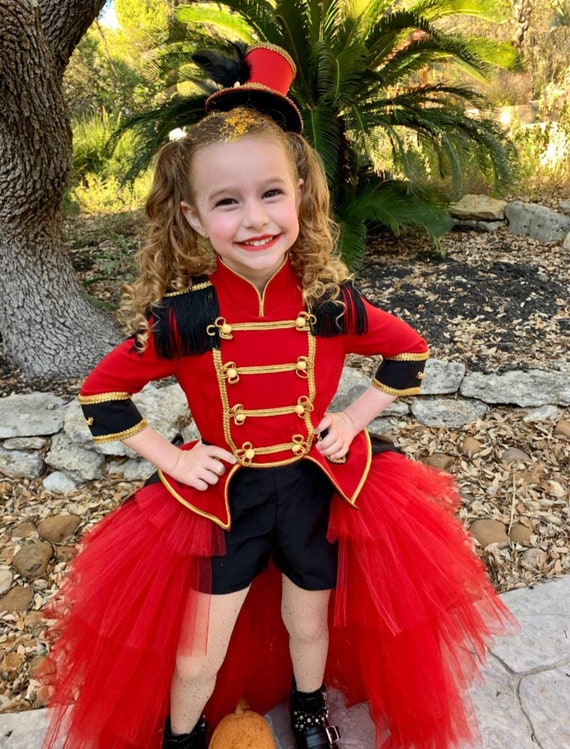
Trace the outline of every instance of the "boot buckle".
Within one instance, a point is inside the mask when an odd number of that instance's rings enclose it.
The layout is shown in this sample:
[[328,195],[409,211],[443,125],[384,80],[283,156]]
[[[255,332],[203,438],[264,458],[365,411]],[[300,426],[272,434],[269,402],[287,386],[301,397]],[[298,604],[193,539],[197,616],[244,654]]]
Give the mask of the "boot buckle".
[[341,737],[339,730],[336,726],[326,726],[325,729],[328,738],[332,745],[334,745],[334,742],[339,741]]

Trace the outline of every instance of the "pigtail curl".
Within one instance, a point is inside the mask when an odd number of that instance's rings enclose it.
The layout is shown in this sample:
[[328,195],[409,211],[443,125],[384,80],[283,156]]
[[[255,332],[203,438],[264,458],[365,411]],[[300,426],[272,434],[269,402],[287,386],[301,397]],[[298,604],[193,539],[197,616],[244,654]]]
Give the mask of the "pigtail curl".
[[295,133],[287,133],[288,149],[297,168],[298,175],[304,181],[299,210],[299,236],[295,244],[290,250],[292,267],[300,278],[305,301],[310,308],[325,300],[338,300],[342,310],[344,303],[339,299],[341,292],[340,285],[351,278],[348,270],[337,251],[338,226],[330,217],[330,195],[325,170],[319,155],[301,136]]
[[182,212],[181,201],[189,199],[189,164],[194,145],[191,139],[187,138],[165,144],[157,155],[153,183],[145,205],[147,220],[145,239],[135,258],[138,270],[138,276],[134,283],[125,289],[126,301],[123,307],[123,315],[132,333],[136,331],[137,347],[144,349],[150,331],[149,314],[160,302],[166,292],[181,291],[192,286],[192,278],[213,272],[217,262],[212,247],[191,228]]

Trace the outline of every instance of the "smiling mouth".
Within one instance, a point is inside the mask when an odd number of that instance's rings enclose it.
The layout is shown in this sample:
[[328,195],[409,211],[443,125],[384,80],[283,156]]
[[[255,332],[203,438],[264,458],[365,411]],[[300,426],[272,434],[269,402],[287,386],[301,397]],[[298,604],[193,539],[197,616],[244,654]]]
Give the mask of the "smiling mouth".
[[269,246],[277,239],[277,235],[269,235],[271,236],[262,237],[255,239],[239,242],[240,246],[246,248],[244,249],[256,250],[265,248]]

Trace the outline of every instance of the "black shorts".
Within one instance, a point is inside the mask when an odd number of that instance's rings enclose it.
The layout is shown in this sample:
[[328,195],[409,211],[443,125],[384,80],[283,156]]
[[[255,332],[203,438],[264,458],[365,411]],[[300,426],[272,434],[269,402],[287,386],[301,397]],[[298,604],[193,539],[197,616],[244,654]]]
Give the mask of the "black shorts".
[[212,594],[232,593],[248,587],[256,576],[265,569],[272,555],[275,566],[296,585],[307,590],[327,590],[336,586],[338,556],[336,543],[330,543],[326,538],[333,487],[323,470],[309,460],[301,460],[288,465],[272,468],[240,468],[229,483],[232,524],[230,531],[225,533],[227,554],[212,558]]

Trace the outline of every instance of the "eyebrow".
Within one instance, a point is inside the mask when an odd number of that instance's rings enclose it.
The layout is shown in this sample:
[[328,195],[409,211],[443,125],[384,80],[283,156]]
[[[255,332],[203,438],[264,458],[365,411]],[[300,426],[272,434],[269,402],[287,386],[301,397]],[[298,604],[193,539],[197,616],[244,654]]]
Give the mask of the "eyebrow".
[[[240,188],[235,186],[228,186],[217,189],[206,197],[210,201],[214,200],[221,196],[231,193],[239,191]],[[266,180],[262,184],[262,188],[266,190],[268,186],[277,184],[280,185],[287,185],[287,180],[281,177],[277,177],[272,177]]]

